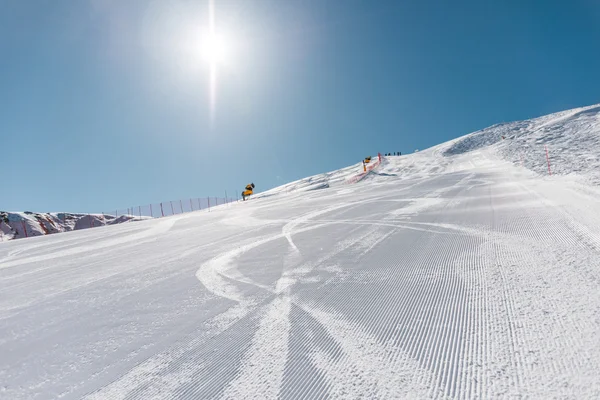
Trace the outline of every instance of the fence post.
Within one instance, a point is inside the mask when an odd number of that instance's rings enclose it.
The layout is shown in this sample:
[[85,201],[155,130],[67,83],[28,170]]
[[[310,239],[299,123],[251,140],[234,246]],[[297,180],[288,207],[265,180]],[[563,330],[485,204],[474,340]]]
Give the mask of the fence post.
[[200,198],[198,198],[199,210],[201,210],[201,203]]
[[151,217],[153,218],[153,213],[152,204],[150,204]]
[[210,199],[211,198],[207,197],[208,206],[208,210],[210,213]]
[[170,202],[171,209],[172,211],[172,215],[175,215],[173,206],[173,202],[171,200]]
[[161,214],[163,218],[164,216],[164,214],[163,205],[161,201],[160,205],[161,209]]
[[227,192],[225,189],[225,203],[228,204],[227,196]]
[[182,201],[180,198],[180,205],[181,213],[185,212],[183,210]]
[[190,197],[190,203],[191,211],[193,212],[194,211],[193,206],[192,200]]
[[549,176],[550,175],[552,175],[551,170],[549,158],[549,154],[548,149],[546,144],[545,146],[546,156],[548,167]]

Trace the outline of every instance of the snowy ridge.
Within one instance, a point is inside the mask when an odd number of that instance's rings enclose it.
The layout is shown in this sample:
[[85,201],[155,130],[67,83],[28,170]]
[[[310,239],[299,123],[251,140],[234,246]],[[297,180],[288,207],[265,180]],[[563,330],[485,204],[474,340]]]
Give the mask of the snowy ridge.
[[44,235],[70,231],[134,221],[138,221],[142,219],[148,219],[148,217],[141,217],[130,215],[123,215],[116,217],[112,215],[102,214],[53,213],[13,212],[0,211],[0,241]]

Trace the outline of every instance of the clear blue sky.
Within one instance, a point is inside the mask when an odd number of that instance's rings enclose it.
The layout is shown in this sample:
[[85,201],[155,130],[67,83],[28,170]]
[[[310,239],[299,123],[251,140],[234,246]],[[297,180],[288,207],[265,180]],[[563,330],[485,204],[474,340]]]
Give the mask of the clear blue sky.
[[215,28],[228,39],[229,57],[218,66],[215,109],[211,118],[209,63],[200,56],[198,33],[208,26],[208,1],[69,0],[2,0],[0,7],[0,130],[3,183],[0,195],[0,210],[96,212],[165,200],[230,193],[253,180],[260,191],[306,176],[350,165],[370,153],[422,149],[499,122],[517,120],[600,102],[600,2],[593,0],[428,1],[424,0],[215,0]]

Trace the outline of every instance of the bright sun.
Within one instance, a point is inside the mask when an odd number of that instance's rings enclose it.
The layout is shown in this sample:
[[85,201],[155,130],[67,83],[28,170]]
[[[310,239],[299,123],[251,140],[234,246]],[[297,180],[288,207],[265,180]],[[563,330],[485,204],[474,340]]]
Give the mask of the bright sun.
[[226,42],[223,37],[211,32],[212,33],[207,34],[203,41],[202,40],[201,49],[204,60],[208,62],[211,65],[216,65],[225,63],[227,59],[228,51],[228,47]]
[[217,96],[218,70],[228,67],[231,62],[230,58],[231,54],[231,41],[227,40],[216,26],[215,19],[215,13],[214,0],[209,0],[209,25],[207,30],[200,37],[200,50],[202,57],[209,65],[209,94],[210,104],[211,122],[214,121],[216,108]]
[[223,36],[216,26],[215,15],[215,7],[214,0],[209,0],[209,8],[208,12],[209,20],[209,24],[208,28],[201,37],[200,48],[204,60],[208,62],[213,69],[218,65],[226,64],[229,51],[228,41]]

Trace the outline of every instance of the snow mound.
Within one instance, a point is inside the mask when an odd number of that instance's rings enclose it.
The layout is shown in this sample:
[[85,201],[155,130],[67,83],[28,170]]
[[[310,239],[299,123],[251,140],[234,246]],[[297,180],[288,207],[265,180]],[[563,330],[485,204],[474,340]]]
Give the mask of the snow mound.
[[254,195],[254,198],[261,198],[281,194],[296,192],[306,192],[344,185],[348,179],[362,172],[362,161],[353,165],[337,170],[312,176],[288,183],[278,187]]

